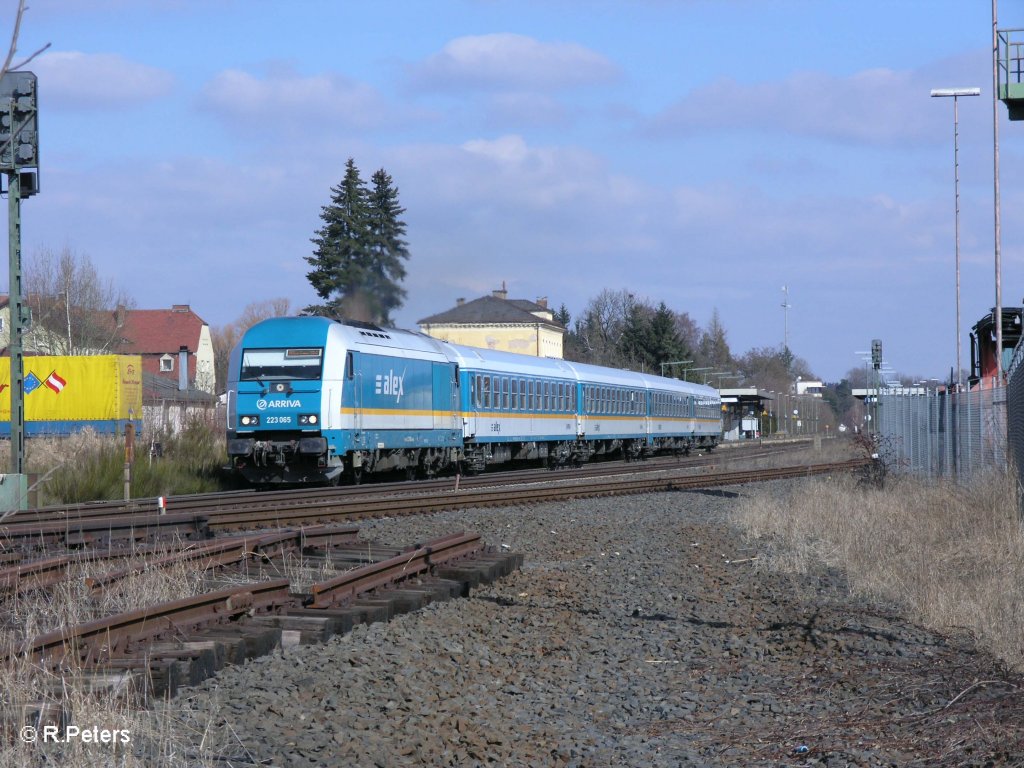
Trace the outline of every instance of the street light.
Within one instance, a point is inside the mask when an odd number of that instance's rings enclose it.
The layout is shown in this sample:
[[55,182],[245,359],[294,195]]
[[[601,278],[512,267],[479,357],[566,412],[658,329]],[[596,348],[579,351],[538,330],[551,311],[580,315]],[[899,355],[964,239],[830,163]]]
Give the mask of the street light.
[[[956,349],[957,391],[962,390],[961,345],[960,292],[960,227],[959,220],[960,208],[959,185],[958,144],[958,97],[975,96],[980,95],[980,87],[965,88],[934,89],[930,91],[932,97],[952,97],[954,106],[954,172],[955,194],[955,258],[956,280]],[[1002,355],[1000,350],[997,354]]]

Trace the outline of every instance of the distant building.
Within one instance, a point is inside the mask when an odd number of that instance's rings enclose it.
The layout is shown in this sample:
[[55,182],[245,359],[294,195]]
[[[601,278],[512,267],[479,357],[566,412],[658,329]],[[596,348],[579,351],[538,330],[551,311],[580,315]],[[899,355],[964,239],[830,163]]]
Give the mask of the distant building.
[[467,301],[458,299],[454,308],[417,321],[422,332],[435,338],[464,345],[559,359],[563,358],[563,342],[566,329],[554,319],[554,314],[548,307],[546,297],[533,301],[507,298],[507,291],[504,285],[490,295]]
[[209,325],[185,304],[179,304],[167,309],[154,310],[118,309],[116,314],[121,340],[119,352],[142,355],[144,372],[156,382],[162,381],[172,389],[181,379],[181,367],[184,360],[186,388],[199,390],[212,394],[216,391],[213,347]]
[[820,398],[823,397],[823,388],[824,386],[822,381],[808,380],[798,380],[796,383],[796,395],[807,395]]

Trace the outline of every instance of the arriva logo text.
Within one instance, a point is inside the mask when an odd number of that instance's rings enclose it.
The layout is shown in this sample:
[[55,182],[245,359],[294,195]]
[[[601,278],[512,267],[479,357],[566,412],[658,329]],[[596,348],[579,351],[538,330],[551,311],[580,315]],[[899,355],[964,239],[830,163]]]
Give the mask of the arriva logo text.
[[392,396],[396,396],[396,403],[400,402],[400,400],[404,393],[404,381],[405,371],[399,376],[394,375],[393,370],[389,370],[389,374],[377,374],[375,378],[375,394]]
[[259,399],[256,403],[257,409],[261,411],[271,408],[300,408],[302,405],[301,400],[295,399]]

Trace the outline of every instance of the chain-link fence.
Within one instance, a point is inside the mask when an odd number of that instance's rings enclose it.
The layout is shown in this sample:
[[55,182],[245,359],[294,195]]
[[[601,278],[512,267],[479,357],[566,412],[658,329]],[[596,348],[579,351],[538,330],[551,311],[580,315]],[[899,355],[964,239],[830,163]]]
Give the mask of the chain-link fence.
[[[876,423],[884,448],[893,453],[891,457],[896,468],[929,477],[949,477],[963,482],[980,472],[994,469],[1003,470],[1007,468],[1007,387],[956,393],[927,389],[908,392],[882,390],[877,403],[869,405],[869,409],[877,408]],[[1020,386],[1024,394],[1024,380]],[[1024,399],[1020,408],[1024,412]]]
[[1010,364],[1007,368],[1007,418],[1008,448],[1011,460],[1016,468],[1019,486],[1024,488],[1024,342],[1017,346]]

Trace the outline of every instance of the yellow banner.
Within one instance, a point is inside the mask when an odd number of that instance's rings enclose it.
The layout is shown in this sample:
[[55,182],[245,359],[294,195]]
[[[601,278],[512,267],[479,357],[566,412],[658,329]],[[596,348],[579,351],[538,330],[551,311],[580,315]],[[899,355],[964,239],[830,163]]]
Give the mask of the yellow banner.
[[[24,356],[25,421],[62,421],[142,419],[142,370],[141,357],[136,355],[106,355],[102,356]],[[10,357],[0,358],[0,421],[10,421]]]

